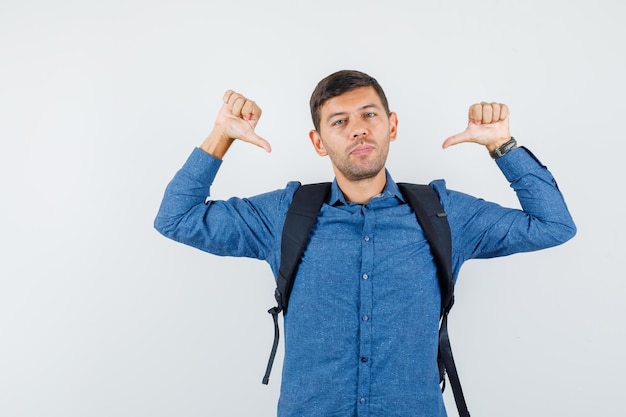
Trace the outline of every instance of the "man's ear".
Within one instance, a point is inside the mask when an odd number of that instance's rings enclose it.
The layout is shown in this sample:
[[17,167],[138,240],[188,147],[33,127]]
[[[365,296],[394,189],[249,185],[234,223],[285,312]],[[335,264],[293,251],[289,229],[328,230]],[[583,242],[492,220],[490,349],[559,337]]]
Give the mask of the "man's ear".
[[395,141],[397,137],[398,122],[398,118],[396,113],[392,111],[389,115],[389,133],[390,141]]
[[317,130],[311,130],[309,133],[309,137],[313,146],[318,154],[318,155],[323,156],[327,156],[328,154],[325,148],[320,135]]

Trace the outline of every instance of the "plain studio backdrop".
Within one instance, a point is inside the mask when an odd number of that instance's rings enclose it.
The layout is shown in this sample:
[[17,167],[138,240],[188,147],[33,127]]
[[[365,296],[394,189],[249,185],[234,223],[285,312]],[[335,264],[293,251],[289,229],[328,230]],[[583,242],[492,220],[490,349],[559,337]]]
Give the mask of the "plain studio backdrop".
[[[265,262],[213,256],[163,238],[152,227],[166,184],[212,127],[224,91],[232,87],[257,101],[265,112],[256,130],[273,144],[273,153],[237,142],[226,157],[213,190],[215,197],[246,196],[283,187],[291,179],[306,182],[332,180],[330,162],[315,155],[306,134],[312,128],[307,101],[318,80],[338,69],[360,69],[378,78],[399,118],[399,139],[392,145],[388,166],[396,180],[419,182],[445,177],[449,187],[517,208],[515,195],[483,147],[467,143],[442,151],[442,140],[465,129],[468,105],[484,100],[506,102],[511,108],[511,132],[553,171],[579,228],[578,236],[564,245],[539,252],[468,263],[462,269],[450,321],[451,338],[470,410],[475,416],[626,416],[622,390],[626,348],[623,257],[626,250],[622,192],[624,152],[626,5],[621,0],[575,1],[314,1],[18,1],[0,1],[0,233],[2,245],[0,268],[0,417],[209,416],[273,416],[280,386],[282,343],[269,386],[260,384],[274,333],[267,309],[273,305],[274,278]],[[457,414],[450,391],[444,394],[450,417]]]

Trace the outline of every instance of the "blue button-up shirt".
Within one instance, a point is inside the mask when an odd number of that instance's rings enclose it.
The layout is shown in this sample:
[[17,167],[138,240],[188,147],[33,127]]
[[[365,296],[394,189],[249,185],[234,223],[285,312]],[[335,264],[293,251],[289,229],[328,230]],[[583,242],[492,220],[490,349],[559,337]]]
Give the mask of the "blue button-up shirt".
[[[420,225],[388,172],[384,191],[366,204],[348,203],[337,185],[333,183],[329,201],[323,205],[298,271],[285,318],[285,353],[278,416],[353,417],[407,417],[414,416],[437,417],[446,415],[440,389],[437,360],[440,296],[435,264]],[[497,163],[517,194],[523,210],[506,208],[447,188],[443,179],[430,183],[439,194],[451,227],[454,271],[455,280],[462,263],[470,258],[487,258],[540,249],[560,244],[571,238],[576,230],[561,194],[550,172],[527,150],[519,148],[498,159]],[[206,200],[221,161],[196,148],[168,186],[154,227],[170,238],[214,254],[255,258],[267,261],[276,277],[280,261],[280,239],[286,212],[299,183],[291,182],[283,189],[244,199],[232,198],[226,201]]]

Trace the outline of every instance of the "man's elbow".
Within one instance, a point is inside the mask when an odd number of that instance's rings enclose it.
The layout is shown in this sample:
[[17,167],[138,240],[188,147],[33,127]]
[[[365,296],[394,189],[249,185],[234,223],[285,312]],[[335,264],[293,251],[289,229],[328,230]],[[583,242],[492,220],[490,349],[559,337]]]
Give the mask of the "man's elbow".
[[574,222],[570,218],[569,220],[558,224],[552,223],[552,231],[550,234],[554,240],[554,243],[550,246],[557,246],[565,243],[572,239],[577,233],[577,228]]
[[572,239],[577,233],[577,228],[574,222],[572,221],[571,221],[566,225],[564,227],[563,241],[560,243],[564,243]]
[[175,231],[175,226],[172,221],[167,219],[163,216],[157,215],[153,223],[153,227],[162,235],[168,238],[172,239]]

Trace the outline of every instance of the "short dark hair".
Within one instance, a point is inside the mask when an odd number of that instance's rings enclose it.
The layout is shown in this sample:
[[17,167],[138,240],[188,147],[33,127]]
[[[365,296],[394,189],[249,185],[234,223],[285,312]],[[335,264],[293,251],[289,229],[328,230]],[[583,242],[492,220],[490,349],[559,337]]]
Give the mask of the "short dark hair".
[[313,92],[310,99],[310,109],[312,119],[315,129],[319,131],[320,125],[320,107],[328,100],[358,88],[365,87],[373,87],[378,95],[387,114],[390,114],[388,102],[385,94],[382,88],[376,79],[362,72],[354,70],[340,70],[326,77],[319,82]]

